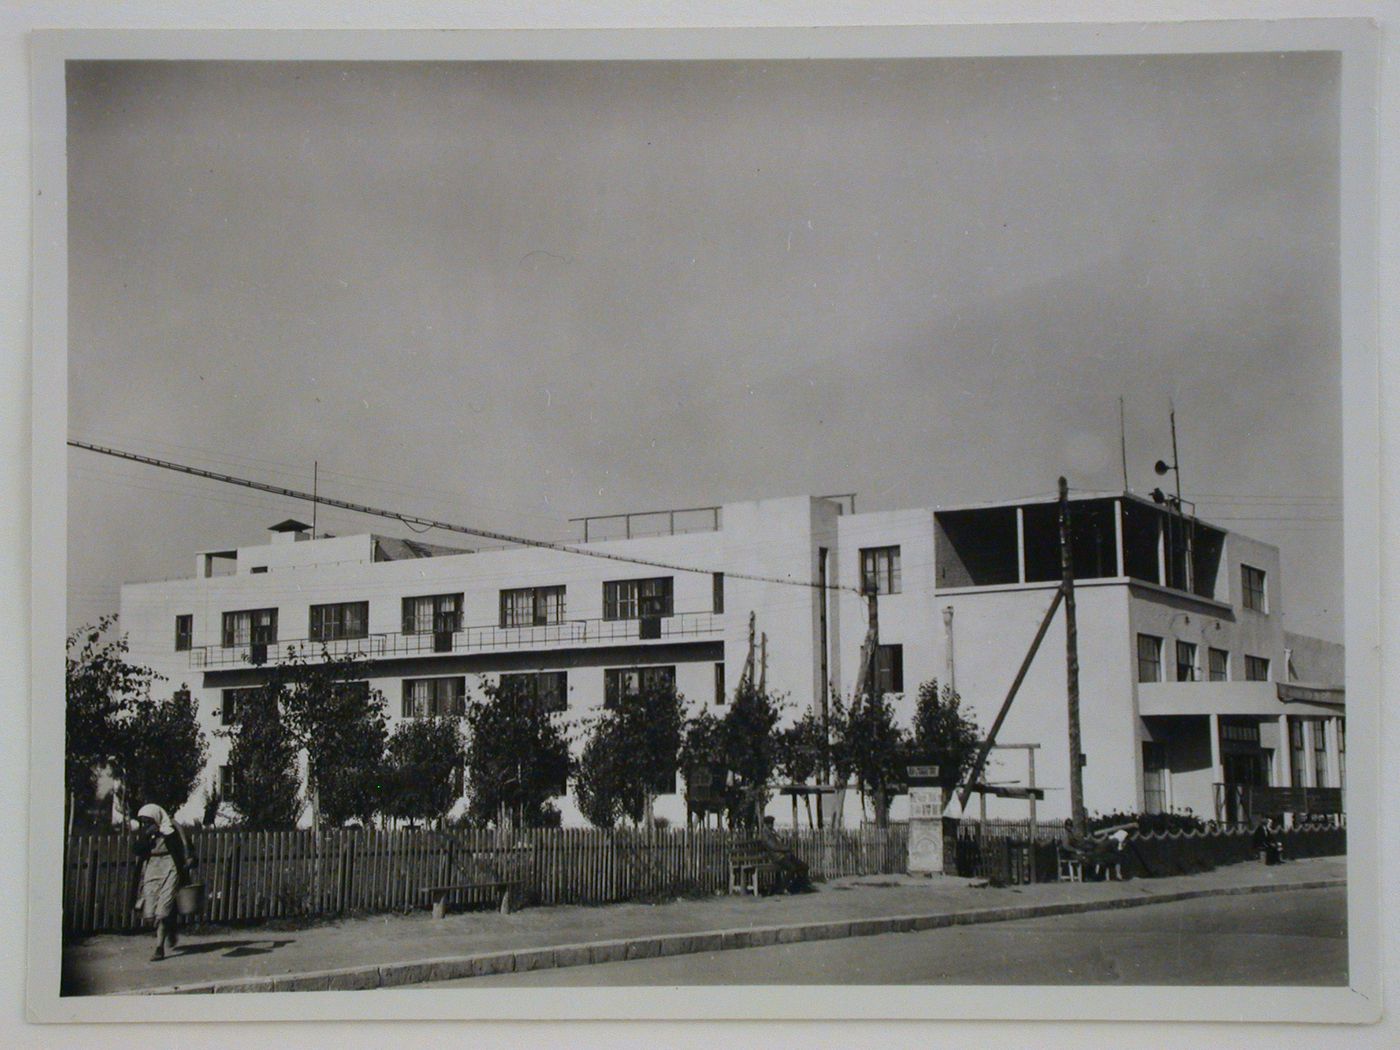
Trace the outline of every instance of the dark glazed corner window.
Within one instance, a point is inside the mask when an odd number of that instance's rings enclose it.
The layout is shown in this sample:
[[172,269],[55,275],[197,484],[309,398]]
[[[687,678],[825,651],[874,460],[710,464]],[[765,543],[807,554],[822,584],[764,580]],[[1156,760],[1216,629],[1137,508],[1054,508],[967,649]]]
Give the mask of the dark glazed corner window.
[[899,546],[861,549],[862,593],[880,595],[901,593],[901,559]]

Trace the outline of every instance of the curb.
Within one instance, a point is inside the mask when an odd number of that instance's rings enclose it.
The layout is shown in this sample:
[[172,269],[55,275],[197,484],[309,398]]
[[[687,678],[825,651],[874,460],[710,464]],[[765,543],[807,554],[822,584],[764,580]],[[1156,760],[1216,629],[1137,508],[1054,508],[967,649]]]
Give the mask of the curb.
[[893,916],[667,934],[536,948],[511,949],[468,955],[280,975],[230,979],[123,992],[116,994],[139,995],[366,990],[483,976],[814,941],[862,937],[1139,907],[1205,898],[1345,887],[1345,877],[1286,883],[1176,891],[1161,894]]

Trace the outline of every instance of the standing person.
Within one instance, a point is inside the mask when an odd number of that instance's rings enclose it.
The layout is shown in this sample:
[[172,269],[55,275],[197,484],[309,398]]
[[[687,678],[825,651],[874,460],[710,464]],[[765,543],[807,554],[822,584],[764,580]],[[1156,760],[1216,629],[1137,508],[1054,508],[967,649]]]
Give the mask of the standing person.
[[137,816],[138,834],[134,847],[135,854],[144,860],[135,906],[141,910],[143,920],[155,923],[156,945],[151,961],[164,960],[167,945],[173,949],[177,943],[175,904],[176,889],[191,882],[191,858],[182,833],[164,809],[151,802],[140,809]]

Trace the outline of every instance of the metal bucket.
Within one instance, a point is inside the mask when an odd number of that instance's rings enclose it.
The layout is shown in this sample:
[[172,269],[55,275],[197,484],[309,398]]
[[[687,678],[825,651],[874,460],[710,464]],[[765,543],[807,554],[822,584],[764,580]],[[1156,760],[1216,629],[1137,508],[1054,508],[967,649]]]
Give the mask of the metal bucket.
[[176,909],[179,915],[184,916],[196,915],[202,912],[205,899],[205,888],[203,884],[196,882],[180,887],[176,892]]

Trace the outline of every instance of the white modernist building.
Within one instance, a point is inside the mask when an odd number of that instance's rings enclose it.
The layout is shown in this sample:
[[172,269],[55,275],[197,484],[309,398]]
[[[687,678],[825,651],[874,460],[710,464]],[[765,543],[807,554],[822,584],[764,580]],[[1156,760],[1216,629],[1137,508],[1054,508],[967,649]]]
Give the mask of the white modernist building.
[[[373,535],[315,537],[295,520],[275,526],[270,544],[200,552],[192,579],[123,586],[119,621],[143,663],[195,692],[210,741],[210,785],[227,779],[227,742],[215,733],[239,699],[289,649],[360,653],[366,679],[387,697],[392,720],[458,711],[465,693],[506,675],[575,723],[649,677],[671,680],[692,705],[722,714],[748,656],[750,617],[765,643],[767,686],[788,696],[790,717],[853,689],[868,623],[863,587],[879,593],[878,689],[895,694],[907,720],[920,682],[950,679],[984,726],[993,718],[1059,582],[1058,523],[1052,500],[971,507],[854,513],[854,497],[794,497],[584,521],[583,549],[636,562],[530,547],[468,551]],[[1126,493],[1072,499],[1086,802],[1091,811],[1188,809],[1207,817],[1230,817],[1235,785],[1341,787],[1345,760],[1341,647],[1285,633],[1278,550]],[[1068,757],[1063,617],[1057,615],[999,735],[999,741],[1035,745],[1042,820],[1068,815]],[[996,752],[988,780],[1026,783],[1025,751]],[[686,819],[680,776],[675,793],[659,798],[655,812],[676,822]],[[557,800],[568,824],[581,821],[568,793]],[[1000,802],[990,812],[1020,816],[1025,803]],[[198,816],[197,796],[184,815]]]

